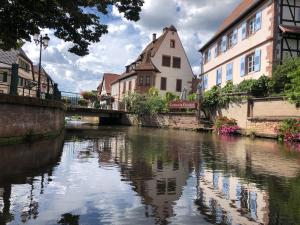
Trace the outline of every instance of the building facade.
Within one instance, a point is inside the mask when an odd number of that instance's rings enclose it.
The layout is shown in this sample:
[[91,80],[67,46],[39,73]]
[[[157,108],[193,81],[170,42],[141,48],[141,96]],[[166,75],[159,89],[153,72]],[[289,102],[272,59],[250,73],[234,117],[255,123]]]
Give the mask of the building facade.
[[287,0],[244,0],[237,7],[225,20],[216,33],[200,50],[202,57],[202,70],[201,74],[204,88],[209,89],[216,85],[223,86],[229,81],[237,84],[246,79],[258,79],[261,75],[272,76],[273,65],[281,61],[285,58],[299,56],[300,52],[299,46],[300,36],[300,0],[291,1]]
[[11,50],[9,51],[4,51],[0,49],[0,93],[10,93],[11,76],[12,64],[19,64],[18,75],[18,94],[28,96],[36,96],[36,90],[30,90],[30,88],[33,84],[35,80],[34,73],[33,65],[31,61],[22,49]]
[[[42,66],[41,68],[40,75],[41,73],[40,80],[40,87],[41,95],[44,99],[47,94],[48,94],[52,95],[54,91],[54,82],[50,76],[45,70]],[[35,81],[38,82],[39,72],[39,67],[38,65],[34,65],[34,73]]]
[[100,103],[100,107],[104,109],[112,109],[112,105],[114,101],[114,98],[112,98],[111,93],[111,86],[112,82],[116,81],[119,77],[119,74],[105,73],[104,72],[102,80],[100,84],[97,88],[97,93],[98,99]]
[[160,95],[165,95],[167,91],[179,95],[185,89],[188,93],[192,87],[193,72],[182,44],[176,29],[174,26],[163,28],[163,32],[161,36],[157,38],[155,33],[153,35],[153,39],[146,47],[135,61],[126,67],[126,71],[117,80],[112,83],[112,97],[116,100],[113,104],[113,109],[119,109],[123,98],[130,92],[146,93],[152,87],[156,88],[159,92]]

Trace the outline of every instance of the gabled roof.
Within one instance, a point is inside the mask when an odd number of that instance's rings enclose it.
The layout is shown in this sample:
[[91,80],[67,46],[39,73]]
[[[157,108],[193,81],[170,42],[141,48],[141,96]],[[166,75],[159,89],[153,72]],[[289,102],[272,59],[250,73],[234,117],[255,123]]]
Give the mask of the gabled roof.
[[121,76],[117,74],[108,73],[104,73],[102,81],[98,87],[100,92],[100,96],[101,94],[102,88],[103,86],[103,82],[105,85],[105,89],[107,93],[111,93],[111,84],[115,81]]
[[[41,74],[43,74],[47,77],[52,81],[53,81],[49,74],[47,73],[43,67],[41,67]],[[39,69],[39,65],[35,65],[33,66],[34,72],[35,73],[37,73],[38,75]]]
[[120,76],[118,80],[115,80],[112,84],[116,83],[118,81],[126,78],[136,74],[136,71],[153,71],[160,72],[153,63],[151,59],[156,54],[164,40],[167,35],[168,31],[178,32],[177,31],[177,29],[172,25],[169,27],[164,28],[164,30],[163,34],[153,41],[152,41],[144,48],[142,52],[139,56],[134,62],[129,65],[131,65],[135,64],[136,65],[135,69],[130,71],[131,72],[125,72]]
[[242,0],[242,1],[231,13],[224,21],[218,29],[214,36],[198,51],[201,51],[208,47],[225,32],[241,20],[254,9],[260,4],[267,0]]
[[0,49],[0,63],[11,65],[14,63],[17,63],[17,59],[19,55],[20,56],[27,60],[32,64],[32,62],[23,50],[23,49],[19,48],[21,49],[13,49],[9,51],[2,51],[4,50]]

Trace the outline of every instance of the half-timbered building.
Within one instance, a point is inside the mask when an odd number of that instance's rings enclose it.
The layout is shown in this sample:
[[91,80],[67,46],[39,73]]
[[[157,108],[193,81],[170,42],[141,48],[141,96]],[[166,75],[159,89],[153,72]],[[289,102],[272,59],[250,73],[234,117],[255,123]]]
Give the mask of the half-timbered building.
[[209,89],[216,85],[223,86],[230,80],[236,85],[245,79],[257,79],[263,75],[272,76],[272,70],[275,63],[280,63],[284,58],[299,56],[300,52],[300,0],[243,0],[224,21],[215,34],[200,50],[202,57],[202,70],[201,74],[204,88]]

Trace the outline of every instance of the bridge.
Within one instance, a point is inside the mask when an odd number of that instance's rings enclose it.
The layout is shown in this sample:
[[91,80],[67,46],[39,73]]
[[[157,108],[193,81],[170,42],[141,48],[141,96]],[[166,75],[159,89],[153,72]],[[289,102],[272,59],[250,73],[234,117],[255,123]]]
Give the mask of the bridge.
[[66,111],[65,115],[68,116],[81,116],[94,117],[98,117],[101,125],[111,125],[120,124],[121,122],[122,116],[127,113],[124,111],[120,111],[108,109],[101,109],[98,105],[94,104],[98,101],[97,100],[95,96],[92,96],[90,100],[87,100],[82,97],[82,94],[78,93],[70,92],[66,92],[62,91],[61,94],[61,101],[65,103],[66,107]]

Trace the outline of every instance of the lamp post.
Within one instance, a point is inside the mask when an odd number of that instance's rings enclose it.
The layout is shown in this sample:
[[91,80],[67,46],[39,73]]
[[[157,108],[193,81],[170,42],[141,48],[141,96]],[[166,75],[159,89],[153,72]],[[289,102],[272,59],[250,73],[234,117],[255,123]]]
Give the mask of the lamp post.
[[42,52],[42,48],[46,49],[48,46],[50,38],[49,38],[47,34],[43,35],[45,36],[39,34],[35,34],[33,37],[34,40],[36,44],[40,46],[40,52],[39,63],[38,80],[37,97],[40,98],[41,92],[41,64]]

